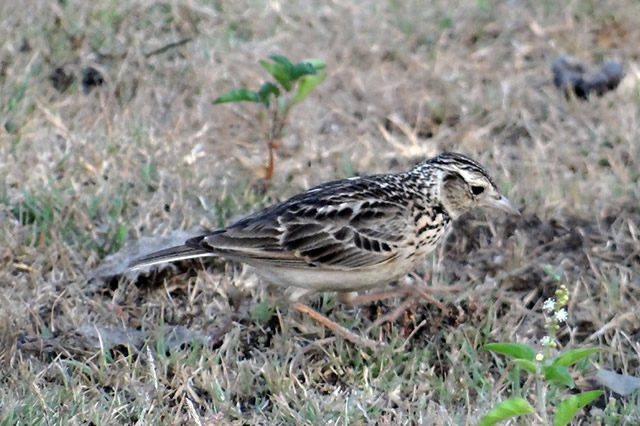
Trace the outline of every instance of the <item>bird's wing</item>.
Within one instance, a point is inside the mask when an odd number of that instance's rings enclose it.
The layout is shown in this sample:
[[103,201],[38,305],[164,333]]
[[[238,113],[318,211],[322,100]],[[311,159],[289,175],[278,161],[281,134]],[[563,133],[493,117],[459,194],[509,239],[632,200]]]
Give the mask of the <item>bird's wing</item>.
[[406,235],[410,211],[402,192],[402,182],[394,176],[373,176],[338,181],[316,187],[289,200],[248,217],[230,226],[224,230],[188,241],[187,245],[195,249],[206,250],[250,264],[263,263],[292,267],[321,267],[338,270],[372,266],[393,260],[406,243]]

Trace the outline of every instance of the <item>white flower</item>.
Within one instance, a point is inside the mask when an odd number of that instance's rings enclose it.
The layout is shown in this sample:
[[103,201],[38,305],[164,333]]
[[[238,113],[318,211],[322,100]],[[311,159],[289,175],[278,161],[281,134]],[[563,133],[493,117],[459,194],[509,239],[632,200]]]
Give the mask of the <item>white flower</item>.
[[552,337],[547,335],[541,339],[541,345],[547,347],[552,346],[554,343],[554,341]]
[[548,299],[544,302],[543,306],[543,310],[549,313],[551,313],[554,311],[556,302],[555,301],[554,299]]
[[568,316],[568,315],[567,311],[563,308],[564,309],[560,309],[559,311],[555,313],[555,319],[559,322],[561,323],[567,320]]
[[[544,360],[544,355],[542,353],[538,353],[535,358],[536,360],[536,361],[540,362]],[[546,337],[548,337],[547,335]]]

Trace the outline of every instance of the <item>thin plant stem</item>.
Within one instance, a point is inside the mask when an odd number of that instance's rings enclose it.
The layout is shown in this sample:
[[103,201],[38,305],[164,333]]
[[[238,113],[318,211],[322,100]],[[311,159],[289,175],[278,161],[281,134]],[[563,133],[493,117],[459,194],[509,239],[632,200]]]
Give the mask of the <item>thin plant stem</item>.
[[268,188],[273,175],[275,164],[274,152],[278,147],[284,128],[287,123],[288,115],[294,103],[287,103],[280,114],[277,104],[273,110],[272,119],[270,131],[267,135],[267,143],[269,155],[268,162],[265,172],[265,189]]
[[536,379],[536,391],[537,395],[536,399],[536,403],[538,414],[542,420],[542,424],[545,426],[550,426],[549,420],[547,415],[546,398],[546,385],[543,378],[538,375]]

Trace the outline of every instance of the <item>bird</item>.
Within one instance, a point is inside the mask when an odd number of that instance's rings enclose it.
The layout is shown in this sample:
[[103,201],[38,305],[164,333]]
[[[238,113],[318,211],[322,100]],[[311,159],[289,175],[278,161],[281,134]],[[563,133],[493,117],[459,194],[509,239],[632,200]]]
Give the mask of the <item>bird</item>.
[[[456,218],[476,207],[490,207],[514,214],[520,213],[498,189],[486,169],[470,157],[457,153],[445,152],[420,163],[405,172],[354,177],[323,183],[281,202],[249,215],[228,226],[187,240],[184,244],[148,254],[132,261],[127,267],[134,270],[167,262],[211,256],[217,256],[252,266],[263,279],[279,287],[297,310],[308,314],[338,334],[355,343],[376,346],[370,340],[358,338],[339,325],[300,301],[304,297],[321,292],[337,292],[341,302],[352,304],[398,295],[398,290],[389,290],[365,294],[361,292],[382,288],[414,271],[446,236]],[[413,288],[406,292],[434,302],[425,292]]]

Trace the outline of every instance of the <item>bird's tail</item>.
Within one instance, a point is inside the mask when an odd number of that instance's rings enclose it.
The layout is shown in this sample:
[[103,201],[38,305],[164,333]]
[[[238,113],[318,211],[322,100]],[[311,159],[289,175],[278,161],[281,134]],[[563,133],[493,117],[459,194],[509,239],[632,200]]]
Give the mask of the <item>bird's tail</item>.
[[215,253],[199,248],[186,245],[181,245],[154,252],[142,257],[135,259],[128,264],[129,269],[134,270],[158,264],[208,256],[215,256]]

